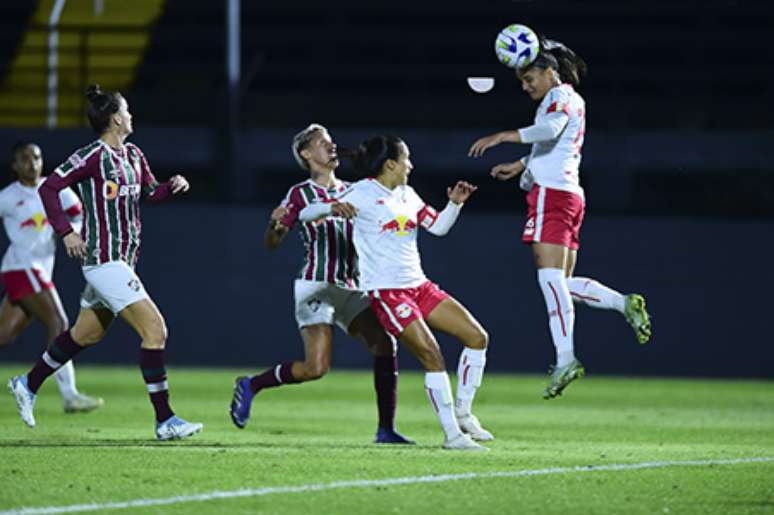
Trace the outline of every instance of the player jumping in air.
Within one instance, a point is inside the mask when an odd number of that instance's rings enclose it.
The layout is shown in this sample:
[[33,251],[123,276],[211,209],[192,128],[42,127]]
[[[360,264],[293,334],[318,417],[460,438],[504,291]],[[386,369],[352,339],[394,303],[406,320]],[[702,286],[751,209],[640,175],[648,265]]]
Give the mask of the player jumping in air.
[[[0,192],[0,212],[10,243],[2,262],[2,280],[7,292],[0,305],[0,347],[6,346],[16,339],[20,333],[37,318],[47,327],[48,345],[68,327],[69,323],[57,290],[52,280],[56,248],[56,243],[53,230],[48,222],[38,190],[42,182],[43,157],[39,146],[29,141],[15,144],[12,151],[12,169],[17,179]],[[55,374],[63,401],[65,413],[90,411],[103,405],[103,400],[82,394],[76,389],[75,374],[72,362],[68,361]],[[60,201],[71,223],[79,230],[83,218],[81,202],[71,189],[67,188],[60,191]]]
[[[140,366],[156,416],[156,437],[160,440],[184,438],[202,430],[202,424],[188,422],[176,416],[170,407],[164,357],[167,330],[164,319],[134,271],[140,248],[140,199],[143,192],[149,201],[158,202],[189,189],[188,181],[178,174],[162,185],[156,181],[143,154],[137,146],[124,141],[133,132],[132,118],[126,101],[119,92],[102,92],[96,84],[87,89],[89,123],[101,137],[77,151],[51,174],[39,189],[52,228],[63,240],[69,256],[81,258],[86,286],[81,298],[81,311],[73,328],[60,334],[44,353],[28,374],[12,378],[9,383],[23,421],[31,427],[35,426],[33,411],[36,393],[45,379],[85,348],[101,341],[116,316],[123,318],[141,337]],[[84,219],[81,234],[74,232],[60,201],[59,192],[76,183],[84,206]]]
[[597,308],[615,310],[621,313],[634,330],[640,344],[647,343],[651,335],[651,326],[643,296],[636,294],[623,295],[589,278],[573,276],[579,245],[579,234],[585,211],[585,196],[579,181],[579,168],[585,129],[585,101],[575,90],[587,66],[573,51],[558,42],[548,40],[543,43],[540,54],[533,63],[517,71],[523,90],[534,100],[540,102],[533,125],[516,130],[496,133],[473,142],[468,156],[479,157],[488,149],[504,142],[532,144],[532,152],[517,162],[496,165],[491,171],[492,177],[505,181],[521,175],[520,186],[527,191],[528,215],[522,238],[524,242],[531,245],[538,273],[538,281],[548,309],[550,331],[558,357],[543,395],[546,400],[558,396],[570,382],[584,375],[584,368],[574,355],[573,329],[575,316],[573,301]]
[[[447,191],[449,202],[443,211],[438,212],[423,201],[407,183],[413,167],[407,146],[400,138],[380,136],[365,141],[357,150],[346,152],[362,175],[373,177],[359,181],[337,196],[335,202],[318,202],[303,209],[298,218],[303,221],[312,221],[335,212],[353,219],[354,241],[359,257],[362,289],[369,294],[372,307],[384,328],[393,335],[417,357],[425,370],[425,387],[430,401],[445,434],[444,447],[449,449],[487,450],[473,440],[493,440],[492,434],[483,428],[471,410],[473,399],[482,380],[488,342],[488,334],[466,308],[423,275],[417,243],[419,226],[437,236],[445,236],[455,223],[463,204],[477,188],[461,181]],[[465,347],[459,359],[457,397],[455,405],[443,356],[431,329],[439,330],[458,338]]]
[[[237,427],[244,428],[248,421],[253,397],[263,389],[319,379],[329,371],[332,355],[333,329],[334,323],[352,337],[365,343],[374,356],[374,377],[379,419],[375,442],[386,444],[410,444],[414,443],[396,431],[394,423],[397,398],[397,362],[394,341],[385,333],[371,309],[368,297],[358,290],[359,275],[357,257],[352,239],[353,231],[352,222],[334,214],[317,223],[303,222],[297,225],[305,248],[305,259],[294,285],[296,319],[304,342],[305,361],[287,361],[255,376],[237,378],[230,410],[232,420]],[[266,247],[271,250],[277,248],[291,229],[297,224],[299,212],[310,203],[331,198],[346,189],[350,184],[336,178],[335,171],[339,164],[336,146],[326,128],[318,124],[312,124],[294,137],[291,150],[299,166],[310,174],[310,178],[293,186],[280,206],[273,211],[265,236]]]

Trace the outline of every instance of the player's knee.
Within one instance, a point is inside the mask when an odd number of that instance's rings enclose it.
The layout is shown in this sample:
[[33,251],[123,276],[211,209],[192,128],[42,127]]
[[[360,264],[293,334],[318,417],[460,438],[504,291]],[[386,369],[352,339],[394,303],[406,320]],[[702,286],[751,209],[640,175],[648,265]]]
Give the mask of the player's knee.
[[69,323],[67,319],[59,315],[55,315],[45,321],[45,326],[46,324],[49,340],[52,341],[61,334],[68,330],[69,326]]
[[330,367],[329,363],[317,362],[312,363],[304,363],[304,380],[309,381],[316,380],[322,378],[329,371]]
[[388,336],[385,332],[381,331],[374,334],[373,337],[368,340],[370,353],[377,357],[382,357],[395,356],[397,351],[396,346],[392,338]]
[[477,349],[483,349],[487,348],[489,340],[489,336],[487,332],[482,328],[478,328],[471,336],[468,341],[466,346],[470,348]]

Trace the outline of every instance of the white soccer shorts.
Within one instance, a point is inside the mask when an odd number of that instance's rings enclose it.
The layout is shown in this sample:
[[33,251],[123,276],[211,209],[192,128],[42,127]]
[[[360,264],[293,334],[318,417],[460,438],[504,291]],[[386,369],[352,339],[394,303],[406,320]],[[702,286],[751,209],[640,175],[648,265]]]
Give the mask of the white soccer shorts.
[[352,320],[365,310],[370,308],[370,302],[366,294],[360,291],[343,288],[326,282],[297,279],[294,285],[295,308],[296,318],[299,328],[317,324],[337,325],[347,333]]
[[95,309],[106,308],[111,310],[116,315],[130,305],[149,297],[140,279],[129,265],[122,261],[112,261],[103,264],[83,267],[84,276],[87,284],[81,296],[81,307],[85,309]]

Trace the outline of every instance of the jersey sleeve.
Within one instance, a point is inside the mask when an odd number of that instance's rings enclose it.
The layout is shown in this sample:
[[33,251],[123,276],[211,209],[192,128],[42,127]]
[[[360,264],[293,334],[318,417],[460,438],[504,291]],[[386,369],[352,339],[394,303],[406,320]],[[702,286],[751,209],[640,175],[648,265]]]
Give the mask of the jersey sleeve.
[[532,126],[519,129],[521,141],[526,144],[548,141],[555,139],[560,135],[568,123],[570,115],[570,94],[565,88],[557,87],[548,92],[547,108],[543,108],[541,104],[540,109],[546,109],[540,114],[540,121]]
[[73,184],[86,180],[99,174],[99,161],[101,157],[101,152],[94,152],[85,159],[77,153],[73,154],[67,161],[55,169],[53,173],[49,175],[40,187],[38,191],[50,224],[58,235],[64,236],[74,230],[60,198],[60,192]]
[[5,190],[0,191],[0,218],[6,217],[11,214],[11,208],[9,200],[9,196],[7,193],[7,189],[3,189]]
[[147,200],[151,202],[159,202],[165,200],[171,196],[171,189],[169,183],[159,183],[153,174],[149,165],[142,151],[135,145],[131,144],[127,144],[128,149],[134,154],[139,161],[141,170],[141,183],[143,192],[146,196]]
[[80,200],[71,188],[66,188],[60,192],[60,200],[63,208],[72,226],[74,231],[79,233],[82,225],[83,217],[83,209]]
[[281,204],[282,207],[288,208],[289,211],[281,221],[282,224],[292,229],[298,220],[299,214],[304,207],[308,204],[299,186],[293,186],[288,192]]

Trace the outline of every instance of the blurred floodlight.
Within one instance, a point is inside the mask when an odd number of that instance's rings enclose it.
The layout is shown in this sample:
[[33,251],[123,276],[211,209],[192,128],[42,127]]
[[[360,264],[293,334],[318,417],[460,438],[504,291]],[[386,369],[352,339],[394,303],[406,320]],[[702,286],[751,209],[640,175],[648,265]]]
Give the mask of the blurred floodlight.
[[470,88],[474,91],[478,93],[486,93],[493,89],[495,81],[493,77],[468,77],[467,82]]

